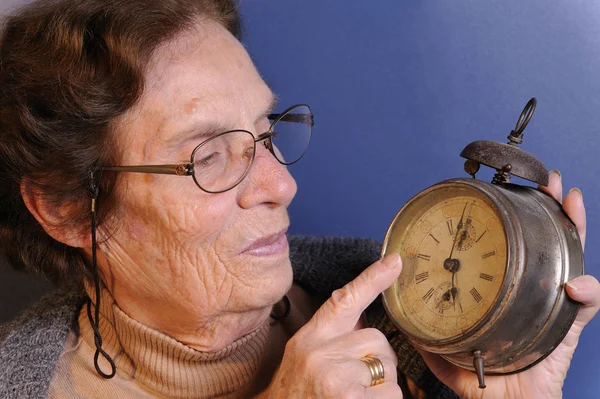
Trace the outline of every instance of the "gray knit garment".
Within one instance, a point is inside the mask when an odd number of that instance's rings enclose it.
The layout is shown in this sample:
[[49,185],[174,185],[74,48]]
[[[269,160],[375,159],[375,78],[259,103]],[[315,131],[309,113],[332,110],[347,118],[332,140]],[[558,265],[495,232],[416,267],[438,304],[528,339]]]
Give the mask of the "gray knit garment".
[[[62,352],[68,331],[77,327],[77,317],[85,299],[83,288],[77,284],[60,288],[45,297],[12,322],[0,328],[0,398],[44,398],[51,382],[54,369]],[[326,298],[335,290],[355,278],[361,271],[379,258],[381,245],[375,241],[356,238],[322,238],[293,236],[289,238],[291,259],[294,270],[294,281],[310,293]],[[383,310],[380,303],[374,303],[368,310],[369,326],[379,328],[388,338],[398,355],[398,372],[410,378],[432,398],[457,398],[453,392],[437,380],[427,368],[420,356],[395,329]]]

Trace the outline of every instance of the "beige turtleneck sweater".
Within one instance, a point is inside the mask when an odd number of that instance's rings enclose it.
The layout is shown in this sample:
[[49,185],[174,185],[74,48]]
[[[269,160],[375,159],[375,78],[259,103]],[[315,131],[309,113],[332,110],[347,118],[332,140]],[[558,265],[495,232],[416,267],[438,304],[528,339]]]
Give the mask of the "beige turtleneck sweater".
[[[308,320],[320,305],[298,286],[293,286],[288,294],[291,304],[290,314],[284,320],[268,323],[217,352],[201,352],[188,347],[168,336],[147,327],[131,318],[120,309],[106,289],[102,289],[100,312],[100,330],[103,341],[103,349],[115,360],[117,372],[114,378],[107,380],[99,376],[94,367],[95,349],[93,331],[88,320],[86,306],[81,309],[78,320],[78,327],[70,332],[60,358],[48,392],[48,398],[182,398],[247,397],[264,389],[270,381],[281,359],[287,340]],[[106,373],[110,372],[109,364],[100,356],[100,367]],[[96,298],[93,291],[86,283],[86,290],[91,299]]]

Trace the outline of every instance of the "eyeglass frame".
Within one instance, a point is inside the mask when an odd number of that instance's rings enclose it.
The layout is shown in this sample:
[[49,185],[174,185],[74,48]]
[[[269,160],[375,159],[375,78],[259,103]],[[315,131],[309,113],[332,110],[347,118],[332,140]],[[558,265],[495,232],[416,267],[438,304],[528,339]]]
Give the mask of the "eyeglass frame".
[[[228,191],[234,188],[242,182],[249,172],[255,159],[256,149],[256,144],[263,141],[265,146],[280,164],[285,165],[291,165],[299,161],[304,155],[308,147],[304,151],[295,161],[287,163],[280,160],[275,153],[272,141],[274,134],[273,128],[277,123],[285,118],[290,118],[289,122],[308,123],[310,128],[309,143],[312,135],[312,128],[314,125],[314,115],[310,107],[306,104],[296,104],[289,107],[281,113],[267,115],[267,119],[272,120],[270,127],[266,132],[259,134],[253,141],[254,149],[249,165],[244,173],[234,185],[226,189],[215,191],[208,190],[202,187],[196,179],[194,171],[194,158],[197,151],[208,142],[226,134],[237,132],[243,132],[248,133],[254,138],[253,133],[243,129],[235,129],[220,133],[205,140],[196,146],[192,152],[189,163],[154,165],[109,166],[100,167],[95,170],[102,171],[127,172],[137,173],[164,174],[182,176],[192,176],[196,185],[203,191],[212,194],[216,194]],[[309,114],[294,114],[288,113],[294,109],[303,106],[308,107]]]

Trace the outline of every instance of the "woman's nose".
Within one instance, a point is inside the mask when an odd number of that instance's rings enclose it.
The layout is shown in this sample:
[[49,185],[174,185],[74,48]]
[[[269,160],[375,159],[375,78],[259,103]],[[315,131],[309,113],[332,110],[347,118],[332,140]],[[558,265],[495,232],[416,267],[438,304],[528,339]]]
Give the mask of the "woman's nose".
[[257,205],[264,204],[272,206],[288,206],[297,192],[297,186],[295,181],[289,172],[286,166],[281,164],[266,147],[263,143],[256,144],[256,152],[254,161],[250,171],[246,178],[242,183],[239,198],[239,203],[242,208],[250,208]]

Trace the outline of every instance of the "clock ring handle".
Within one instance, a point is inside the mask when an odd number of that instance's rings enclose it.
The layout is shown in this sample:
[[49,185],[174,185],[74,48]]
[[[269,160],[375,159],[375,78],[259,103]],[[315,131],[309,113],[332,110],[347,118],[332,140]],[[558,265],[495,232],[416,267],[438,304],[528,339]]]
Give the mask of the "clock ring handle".
[[544,186],[548,186],[548,171],[542,162],[533,155],[520,149],[519,146],[523,141],[523,131],[528,124],[535,110],[537,102],[535,98],[531,98],[527,103],[520,115],[515,128],[508,137],[509,142],[506,144],[488,140],[481,140],[470,143],[463,150],[459,155],[469,160],[465,164],[465,171],[473,176],[477,172],[479,164],[485,165],[494,168],[498,172],[494,179],[493,183],[506,183],[511,175],[517,176]]
[[532,117],[536,107],[537,102],[536,98],[531,98],[527,103],[522,111],[516,124],[515,128],[508,137],[509,141],[508,145],[517,146],[522,143],[522,137],[524,129],[526,128]]

